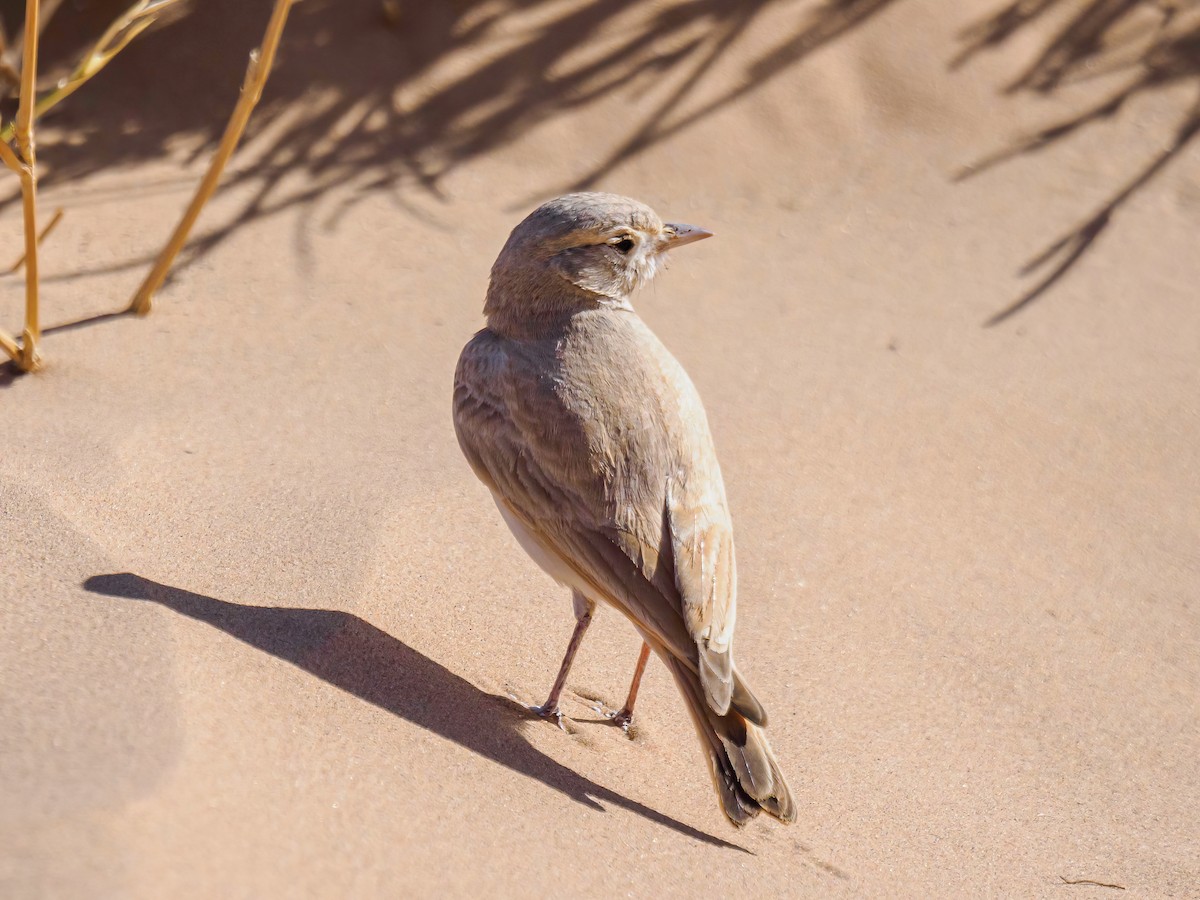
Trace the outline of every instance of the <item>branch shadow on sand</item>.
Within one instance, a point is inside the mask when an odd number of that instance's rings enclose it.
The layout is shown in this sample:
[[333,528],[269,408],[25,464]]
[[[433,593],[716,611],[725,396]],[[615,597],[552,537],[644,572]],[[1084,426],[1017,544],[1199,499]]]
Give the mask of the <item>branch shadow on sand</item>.
[[505,698],[487,694],[431,659],[356,616],[342,611],[251,606],[228,602],[155,582],[132,573],[95,575],[82,584],[86,590],[101,595],[154,602],[170,610],[208,624],[253,647],[285,661],[350,694],[450,740],[483,757],[556,790],[591,809],[604,811],[599,801],[605,801],[693,839],[722,848],[750,852],[743,847],[708,834],[606,788],[570,770],[530,745],[518,727],[529,720]]
[[[526,0],[458,0],[448,4],[391,0],[389,23],[380,0],[304,0],[292,11],[274,72],[222,190],[242,189],[241,211],[193,240],[180,264],[193,263],[246,223],[335,195],[316,225],[332,228],[347,208],[369,193],[386,192],[401,209],[420,217],[418,197],[443,198],[445,178],[471,159],[495,152],[553,120],[616,97],[627,103],[629,116],[579,164],[567,183],[530,184],[537,196],[598,186],[623,163],[750,94],[887,7],[895,0],[825,0],[819,4],[780,0],[687,0],[666,4],[649,0],[583,0],[559,5]],[[210,0],[137,39],[98,78],[48,116],[41,147],[46,186],[157,158],[186,145],[203,158],[219,136],[238,91],[248,52],[259,38],[271,4],[241,0]],[[47,54],[68,62],[114,12],[107,0],[95,11],[59,17],[47,35]],[[768,16],[771,39],[742,40]]]
[[[674,0],[581,0],[553,4],[527,0],[458,0],[442,3],[384,0],[306,0],[293,10],[275,69],[222,190],[238,190],[239,208],[222,222],[206,222],[178,260],[176,272],[201,258],[248,223],[300,206],[297,241],[307,246],[315,229],[330,229],[361,198],[382,192],[407,214],[429,220],[427,200],[444,198],[448,176],[473,159],[499,151],[554,121],[616,97],[627,105],[628,115],[566,174],[530,183],[536,196],[603,185],[621,165],[755,92],[894,4],[897,0]],[[1035,36],[1040,47],[1028,67],[1003,88],[1007,94],[1078,95],[1082,84],[1095,85],[1094,97],[1071,114],[964,168],[959,179],[978,175],[998,163],[1048,147],[1116,116],[1142,96],[1181,85],[1195,88],[1155,150],[1091,215],[1029,259],[1019,274],[1038,278],[1032,287],[986,323],[995,326],[1040,298],[1092,249],[1128,201],[1173,162],[1200,132],[1200,0],[1003,0],[999,9],[961,32],[954,70],[989,49]],[[40,143],[45,187],[160,158],[185,148],[198,160],[207,156],[223,128],[241,83],[248,52],[258,41],[272,5],[266,0],[207,0],[134,40],[96,79],[46,117]],[[46,81],[75,60],[127,1],[95,0],[56,16],[43,41]],[[18,0],[0,0],[9,34],[19,25]],[[149,260],[139,257],[107,265],[108,272],[143,267]],[[95,272],[46,273],[67,280]],[[12,182],[0,210],[15,202]]]
[[1006,87],[1005,92],[1053,95],[1070,86],[1100,78],[1120,81],[1115,90],[1106,86],[1098,100],[1072,115],[1032,134],[962,170],[957,180],[973,177],[999,163],[1046,148],[1094,124],[1117,117],[1136,97],[1184,83],[1195,89],[1191,102],[1184,104],[1171,132],[1165,133],[1159,149],[1085,220],[1030,259],[1020,270],[1021,277],[1045,272],[1035,285],[985,323],[988,327],[1001,323],[1039,299],[1075,265],[1109,227],[1120,208],[1181,154],[1200,132],[1200,2],[1194,0],[1090,0],[1081,6],[1076,0],[1015,0],[962,33],[963,48],[950,67],[957,68],[985,49],[996,47],[1042,24],[1042,20],[1065,11],[1075,11],[1052,31],[1052,35],[1030,67]]

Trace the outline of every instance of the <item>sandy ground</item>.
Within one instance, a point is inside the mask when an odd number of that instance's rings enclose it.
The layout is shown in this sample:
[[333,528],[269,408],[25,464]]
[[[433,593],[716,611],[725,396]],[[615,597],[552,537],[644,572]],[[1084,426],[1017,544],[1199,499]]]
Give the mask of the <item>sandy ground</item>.
[[[993,328],[984,324],[1038,281],[1019,267],[1095,211],[1162,150],[1194,97],[1195,76],[1144,93],[1114,117],[960,182],[954,174],[1031,130],[1083,111],[1121,77],[1038,95],[1002,92],[1040,54],[1069,10],[952,70],[963,30],[997,8],[981,1],[630,5],[619,16],[579,0],[488,18],[509,5],[461,3],[384,28],[373,5],[306,3],[299,7],[255,131],[199,230],[213,239],[177,273],[149,319],[102,318],[46,335],[47,369],[33,377],[0,370],[0,617],[0,893],[5,897],[381,897],[438,895],[1200,897],[1200,144],[1193,143],[1124,204],[1098,240],[1048,293]],[[737,832],[721,817],[679,696],[652,663],[632,739],[600,720],[593,698],[619,706],[639,644],[613,612],[594,624],[569,685],[567,733],[523,714],[515,703],[542,700],[572,625],[568,598],[523,556],[458,453],[448,410],[454,360],[477,327],[488,268],[509,230],[536,202],[587,179],[718,233],[681,254],[636,305],[698,383],[721,452],[739,541],[739,662],[772,715],[771,736],[801,808],[793,827],[763,821]],[[188,196],[267,11],[220,3],[136,45],[44,130],[45,204],[69,209],[43,257],[45,325],[87,320],[124,304]],[[6,328],[18,328],[21,286],[10,277],[0,301]],[[20,214],[10,203],[0,221],[15,256]],[[731,34],[707,61],[687,42]],[[166,60],[183,94],[162,95]],[[573,40],[574,51],[551,64],[543,54]],[[646,46],[605,56],[641,32]]]

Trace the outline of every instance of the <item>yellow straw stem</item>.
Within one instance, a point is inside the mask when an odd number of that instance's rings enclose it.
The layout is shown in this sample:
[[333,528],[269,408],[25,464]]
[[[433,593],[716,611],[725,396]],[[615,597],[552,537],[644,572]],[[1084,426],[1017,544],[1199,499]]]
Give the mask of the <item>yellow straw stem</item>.
[[36,208],[36,157],[33,127],[36,73],[37,68],[39,0],[27,0],[21,86],[15,133],[16,142],[21,157],[19,170],[22,190],[25,246],[26,295],[25,326],[17,363],[24,371],[32,371],[41,364],[37,346],[40,335],[38,315],[38,274]]
[[216,189],[225,166],[236,148],[269,74],[287,17],[294,0],[276,0],[261,46],[258,50],[252,52],[240,95],[224,134],[207,171],[185,213],[147,276],[130,303],[129,310],[141,315],[147,314],[151,308],[153,296],[162,285],[177,255],[184,245],[202,209]]
[[20,347],[15,339],[2,330],[0,330],[0,347],[11,359],[15,360],[19,359],[20,353]]

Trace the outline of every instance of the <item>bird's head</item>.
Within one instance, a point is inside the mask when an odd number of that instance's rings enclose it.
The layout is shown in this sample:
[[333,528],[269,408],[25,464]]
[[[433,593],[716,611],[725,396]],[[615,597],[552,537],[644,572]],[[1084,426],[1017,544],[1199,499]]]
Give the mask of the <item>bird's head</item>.
[[509,330],[567,316],[581,309],[601,307],[629,308],[629,297],[635,289],[651,280],[663,265],[666,252],[712,235],[709,231],[689,225],[664,223],[650,207],[624,196],[604,193],[575,193],[558,197],[537,208],[513,230],[493,267],[484,311],[491,327]]

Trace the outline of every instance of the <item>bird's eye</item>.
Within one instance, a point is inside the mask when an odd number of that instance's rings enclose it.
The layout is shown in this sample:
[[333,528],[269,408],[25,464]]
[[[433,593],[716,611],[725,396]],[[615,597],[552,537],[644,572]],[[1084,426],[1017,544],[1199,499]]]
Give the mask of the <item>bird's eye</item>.
[[629,237],[625,237],[613,244],[616,249],[623,254],[629,253],[635,245],[634,241]]

